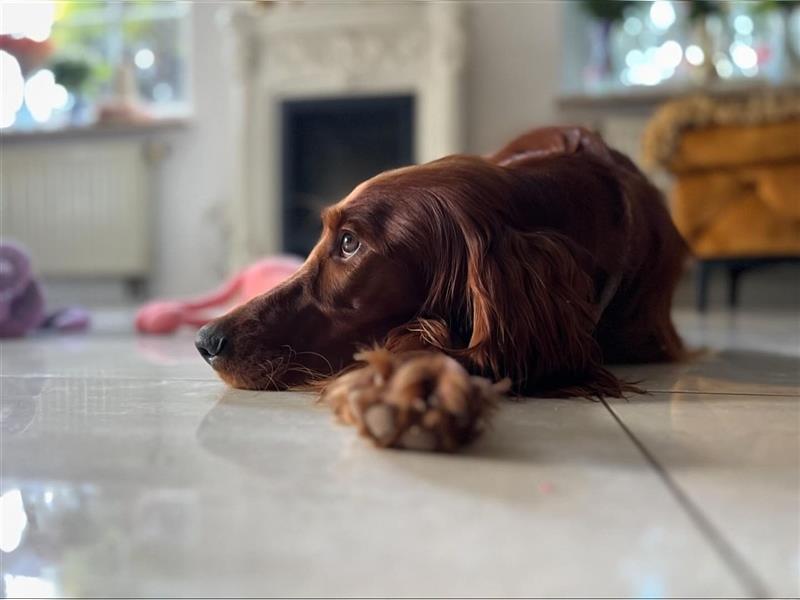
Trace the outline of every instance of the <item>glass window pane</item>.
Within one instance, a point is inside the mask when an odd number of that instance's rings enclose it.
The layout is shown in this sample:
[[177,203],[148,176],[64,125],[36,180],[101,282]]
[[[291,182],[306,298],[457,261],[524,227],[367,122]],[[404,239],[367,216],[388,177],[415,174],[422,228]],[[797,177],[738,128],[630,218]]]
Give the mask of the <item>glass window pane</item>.
[[[93,123],[99,113],[98,106],[118,101],[119,106],[134,99],[140,115],[157,116],[168,113],[185,112],[189,98],[187,79],[189,43],[189,4],[184,2],[153,0],[100,1],[94,0],[62,0],[57,2],[11,3],[4,7],[4,23],[0,25],[0,49],[4,65],[8,62],[8,69],[20,73],[25,98],[20,102],[16,95],[3,103],[0,127],[29,128],[86,125]],[[134,97],[129,94],[119,102],[120,89],[132,89]],[[118,81],[132,81],[130,85],[119,85]],[[111,111],[125,118],[125,111]]]

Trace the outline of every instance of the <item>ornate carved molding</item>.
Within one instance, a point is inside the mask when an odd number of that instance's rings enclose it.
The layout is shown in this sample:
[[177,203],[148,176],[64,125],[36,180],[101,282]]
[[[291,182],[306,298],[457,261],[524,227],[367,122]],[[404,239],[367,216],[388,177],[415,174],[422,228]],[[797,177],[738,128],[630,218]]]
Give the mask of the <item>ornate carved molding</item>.
[[228,47],[232,55],[231,60],[234,67],[236,80],[240,83],[254,75],[259,70],[262,54],[262,44],[259,38],[257,25],[265,10],[257,4],[239,4],[226,7],[219,11],[219,23],[227,32]]
[[422,32],[413,30],[395,31],[368,31],[356,29],[343,29],[320,33],[303,32],[277,36],[269,40],[265,50],[269,60],[264,73],[267,81],[275,83],[302,77],[335,76],[349,80],[378,75],[383,78],[396,77],[401,71],[406,78],[424,63],[427,54],[426,39]]

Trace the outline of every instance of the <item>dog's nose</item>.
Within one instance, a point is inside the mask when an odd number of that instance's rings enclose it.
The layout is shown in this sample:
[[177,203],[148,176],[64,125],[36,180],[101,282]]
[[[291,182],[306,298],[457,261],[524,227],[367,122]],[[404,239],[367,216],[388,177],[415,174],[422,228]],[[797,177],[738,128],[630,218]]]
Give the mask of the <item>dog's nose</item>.
[[221,356],[230,350],[230,343],[228,339],[220,329],[219,327],[213,324],[207,324],[198,331],[195,342],[195,345],[202,357],[211,365],[213,358]]

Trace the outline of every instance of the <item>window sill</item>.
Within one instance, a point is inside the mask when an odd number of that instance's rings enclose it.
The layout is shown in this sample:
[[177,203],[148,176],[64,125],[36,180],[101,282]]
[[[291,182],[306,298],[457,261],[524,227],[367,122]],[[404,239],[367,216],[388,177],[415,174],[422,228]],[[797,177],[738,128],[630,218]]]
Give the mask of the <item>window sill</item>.
[[800,89],[800,82],[786,82],[779,84],[772,84],[762,80],[750,80],[738,82],[720,81],[707,86],[677,85],[666,85],[654,87],[642,87],[612,90],[594,93],[590,92],[564,93],[557,98],[557,105],[564,110],[610,110],[614,111],[639,110],[646,111],[669,100],[685,96],[704,94],[722,97],[735,97],[768,90],[779,92]]
[[23,142],[68,140],[82,138],[101,138],[144,135],[184,129],[191,125],[192,119],[189,115],[179,117],[172,117],[156,118],[150,121],[138,123],[116,124],[100,124],[52,129],[26,130],[0,130],[0,140],[4,144],[8,142]]

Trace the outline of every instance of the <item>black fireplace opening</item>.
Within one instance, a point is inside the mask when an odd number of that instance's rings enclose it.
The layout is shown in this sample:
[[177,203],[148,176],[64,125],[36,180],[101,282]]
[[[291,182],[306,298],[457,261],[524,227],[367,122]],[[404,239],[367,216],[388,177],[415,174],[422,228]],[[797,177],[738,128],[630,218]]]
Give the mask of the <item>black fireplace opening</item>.
[[414,99],[411,95],[302,100],[289,100],[282,103],[282,135],[283,171],[282,176],[283,250],[306,257],[316,242],[321,232],[320,213],[323,208],[343,198],[359,183],[384,170],[414,163],[413,148]]

